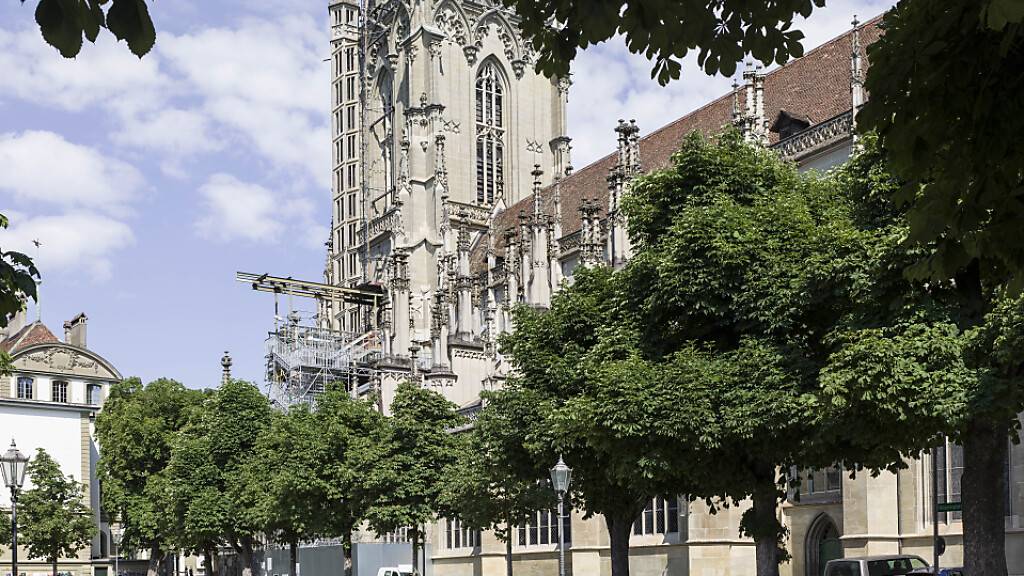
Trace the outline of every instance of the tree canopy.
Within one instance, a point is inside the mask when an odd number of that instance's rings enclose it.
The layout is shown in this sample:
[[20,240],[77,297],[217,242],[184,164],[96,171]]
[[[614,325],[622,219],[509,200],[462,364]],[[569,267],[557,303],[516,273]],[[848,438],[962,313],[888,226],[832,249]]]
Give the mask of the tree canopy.
[[[0,248],[0,327],[6,326],[10,316],[21,310],[28,298],[36,298],[36,281],[39,277],[39,273],[31,259],[25,254],[15,251],[6,251]],[[0,213],[0,230],[8,228],[10,220],[4,215]],[[1,370],[5,365],[0,365]]]
[[155,42],[156,32],[149,11],[147,0],[38,0],[35,11],[35,18],[44,40],[59,51],[66,58],[74,58],[81,50],[84,38],[94,44],[103,28],[111,33],[120,41],[125,41],[130,51],[140,58],[150,51]]
[[878,132],[892,171],[903,183],[893,197],[898,204],[908,206],[910,240],[936,244],[936,250],[917,261],[910,271],[917,276],[946,280],[977,258],[985,269],[1003,269],[1012,279],[1015,291],[1024,287],[1024,145],[1019,136],[1024,130],[1024,74],[1024,3],[1014,0],[953,0],[944,2],[904,0],[886,14],[882,23],[885,33],[868,48],[869,67],[865,84],[871,96],[857,117],[860,130]]
[[168,379],[158,379],[144,386],[138,378],[132,378],[113,385],[96,421],[96,435],[102,449],[96,471],[102,487],[102,507],[113,517],[118,519],[124,528],[122,548],[147,550],[152,556],[150,571],[157,569],[155,564],[175,541],[176,512],[170,500],[171,484],[166,469],[171,457],[174,434],[184,426],[189,415],[201,401],[203,393],[185,388],[181,383]]
[[63,557],[73,557],[89,545],[96,532],[92,511],[85,500],[83,485],[72,477],[63,474],[59,466],[45,450],[39,449],[29,464],[27,471],[32,487],[21,494],[18,501],[19,545],[26,547],[29,558],[40,558],[52,565],[52,576],[58,576],[58,560]]

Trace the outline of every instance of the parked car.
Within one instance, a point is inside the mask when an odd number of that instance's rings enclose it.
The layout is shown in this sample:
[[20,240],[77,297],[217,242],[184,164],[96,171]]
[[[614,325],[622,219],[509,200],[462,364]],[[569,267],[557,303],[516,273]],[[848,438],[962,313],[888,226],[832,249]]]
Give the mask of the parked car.
[[396,567],[383,567],[378,570],[377,576],[413,576],[413,572],[411,564],[409,565],[400,565]]
[[921,557],[914,555],[879,555],[838,559],[829,561],[826,566],[824,576],[900,576],[915,574],[917,570],[928,569],[929,565]]

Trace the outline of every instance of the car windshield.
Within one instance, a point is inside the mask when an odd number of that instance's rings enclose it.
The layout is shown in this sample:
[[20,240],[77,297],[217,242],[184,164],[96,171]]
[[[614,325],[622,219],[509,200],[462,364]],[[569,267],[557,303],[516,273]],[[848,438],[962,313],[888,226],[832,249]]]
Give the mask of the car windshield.
[[927,567],[927,564],[922,560],[918,558],[894,558],[892,559],[868,561],[868,576],[900,576],[908,574],[915,569]]

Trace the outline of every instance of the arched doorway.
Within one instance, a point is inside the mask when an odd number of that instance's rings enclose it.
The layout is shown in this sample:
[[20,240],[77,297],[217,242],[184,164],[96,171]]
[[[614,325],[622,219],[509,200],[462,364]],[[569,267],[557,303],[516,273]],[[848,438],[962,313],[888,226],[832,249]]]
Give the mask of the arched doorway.
[[829,560],[843,557],[843,549],[839,538],[840,534],[835,524],[828,514],[822,513],[815,518],[808,531],[805,542],[805,576],[823,576],[825,566]]

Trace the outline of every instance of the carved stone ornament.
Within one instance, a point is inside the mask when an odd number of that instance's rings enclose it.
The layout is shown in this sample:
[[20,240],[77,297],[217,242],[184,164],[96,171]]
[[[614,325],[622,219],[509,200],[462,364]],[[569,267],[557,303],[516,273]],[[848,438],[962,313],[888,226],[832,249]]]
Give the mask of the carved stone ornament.
[[55,372],[83,372],[95,374],[100,374],[100,364],[93,359],[75,351],[57,347],[52,347],[23,356],[27,361],[39,364]]

